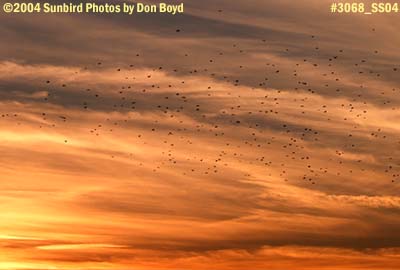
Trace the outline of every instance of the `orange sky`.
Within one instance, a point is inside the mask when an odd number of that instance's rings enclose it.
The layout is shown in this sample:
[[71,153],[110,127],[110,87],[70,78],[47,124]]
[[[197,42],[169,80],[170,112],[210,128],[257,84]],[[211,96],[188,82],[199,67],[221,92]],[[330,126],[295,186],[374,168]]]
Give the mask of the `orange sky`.
[[185,2],[186,14],[173,17],[164,15],[7,15],[0,13],[0,204],[0,269],[52,269],[75,270],[88,269],[261,270],[356,269],[381,270],[398,269],[400,262],[400,201],[399,193],[400,153],[400,87],[399,23],[397,15],[333,15],[329,13],[330,1],[262,1],[194,0]]

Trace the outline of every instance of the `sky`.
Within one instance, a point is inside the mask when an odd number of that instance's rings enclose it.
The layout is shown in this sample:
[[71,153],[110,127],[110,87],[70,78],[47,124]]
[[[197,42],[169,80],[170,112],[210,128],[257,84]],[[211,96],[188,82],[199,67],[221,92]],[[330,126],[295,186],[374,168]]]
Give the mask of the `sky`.
[[329,0],[280,1],[266,0],[229,1],[225,0],[186,0],[184,14],[136,14],[132,16],[117,14],[0,14],[0,269],[39,270],[45,269],[182,270],[321,270],[397,270],[400,263],[400,123],[400,51],[399,20],[396,14],[331,14]]

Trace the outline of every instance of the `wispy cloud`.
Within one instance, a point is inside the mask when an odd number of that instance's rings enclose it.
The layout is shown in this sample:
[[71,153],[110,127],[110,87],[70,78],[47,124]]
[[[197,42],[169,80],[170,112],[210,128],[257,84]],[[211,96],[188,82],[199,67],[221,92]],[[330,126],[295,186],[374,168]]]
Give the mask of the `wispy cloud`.
[[0,269],[228,269],[326,269],[398,269],[400,203],[398,195],[399,165],[399,123],[397,24],[391,16],[335,16],[329,13],[329,1],[243,1],[239,3],[220,1],[186,1],[186,15],[172,17],[155,15],[32,16],[0,17],[0,34],[5,41],[0,46],[0,219]]

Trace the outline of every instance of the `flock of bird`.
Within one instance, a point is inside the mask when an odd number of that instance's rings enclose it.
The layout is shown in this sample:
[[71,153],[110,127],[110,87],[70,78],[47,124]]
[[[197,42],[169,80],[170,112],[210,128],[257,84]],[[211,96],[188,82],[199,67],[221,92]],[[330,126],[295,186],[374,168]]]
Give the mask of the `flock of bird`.
[[[346,54],[346,49],[338,49],[322,60],[292,57],[290,48],[283,49],[279,54],[298,61],[293,66],[281,68],[280,62],[266,61],[263,69],[253,73],[254,82],[240,76],[250,65],[235,63],[233,54],[239,54],[244,58],[249,51],[238,44],[231,44],[229,51],[218,51],[197,68],[183,69],[160,66],[153,67],[144,78],[138,78],[138,69],[134,59],[128,64],[112,68],[113,72],[126,76],[118,89],[103,89],[85,88],[80,90],[80,99],[75,98],[73,107],[80,107],[83,119],[86,113],[98,110],[109,112],[109,116],[86,130],[95,138],[121,130],[127,131],[142,144],[163,143],[159,150],[164,159],[154,163],[152,171],[156,172],[167,166],[174,168],[185,176],[200,174],[222,174],[230,168],[230,162],[264,167],[266,177],[277,171],[282,181],[303,181],[311,185],[321,184],[325,178],[338,178],[344,175],[361,174],[370,170],[382,172],[389,182],[396,182],[399,176],[397,154],[387,153],[383,156],[376,156],[378,164],[372,164],[362,158],[342,159],[347,154],[371,154],[383,148],[391,149],[390,144],[400,142],[394,134],[379,128],[369,134],[363,134],[363,123],[369,123],[369,107],[398,110],[391,97],[399,93],[396,88],[389,93],[375,89],[379,99],[371,96],[362,83],[349,89],[342,86],[340,77],[334,66],[344,59],[352,59],[351,53]],[[49,80],[41,82],[48,94],[42,101],[47,103],[58,102],[61,93],[68,93],[70,86],[66,83],[59,84]],[[353,61],[352,73],[347,76],[373,76],[375,80],[385,80],[382,73],[366,69],[365,64],[369,61],[367,57]],[[54,116],[43,110],[41,117],[49,127],[57,128],[68,123],[70,117],[62,113]],[[80,68],[80,72],[109,70],[112,64],[105,61],[99,61],[93,65]],[[305,67],[314,71],[316,77],[330,79],[317,85],[301,73]],[[225,56],[229,65],[236,66],[234,73],[215,68],[215,63]],[[152,112],[153,120],[143,123],[132,117],[131,112],[142,114]],[[322,49],[315,35],[309,37],[314,47],[309,48],[310,53],[317,55]],[[205,84],[192,89],[186,87],[187,81],[197,77],[202,78]],[[171,83],[153,81],[154,74],[164,74],[171,79]],[[190,52],[182,53],[182,59],[195,67],[195,62]],[[394,66],[387,70],[395,77],[400,70]],[[114,111],[126,116],[124,120],[114,119]],[[325,163],[319,159],[333,148],[334,154],[327,153]],[[330,130],[330,122],[332,126],[338,123],[341,130]],[[177,153],[181,151],[188,153],[185,161]],[[147,81],[146,86],[135,83],[138,79]],[[377,50],[371,50],[370,57],[380,54]],[[258,43],[267,45],[269,41],[261,38]],[[181,34],[185,29],[175,29],[175,35]],[[17,114],[5,114],[1,117],[17,117]],[[284,82],[286,87],[279,89],[279,82]],[[252,172],[248,170],[243,177],[250,177]],[[319,97],[325,97],[323,103],[318,104]],[[137,59],[147,57],[138,52]],[[338,104],[339,97],[347,102]],[[318,124],[311,124],[314,116]],[[212,81],[218,86],[206,85]],[[327,56],[325,52],[320,54],[321,58]],[[70,139],[66,138],[64,143],[68,145]],[[205,146],[197,145],[200,140]],[[38,128],[45,128],[42,122]],[[217,88],[225,86],[223,91]],[[330,99],[336,102],[324,102]],[[141,128],[134,128],[137,123]],[[289,122],[288,113],[292,116]],[[134,159],[134,153],[129,158]]]

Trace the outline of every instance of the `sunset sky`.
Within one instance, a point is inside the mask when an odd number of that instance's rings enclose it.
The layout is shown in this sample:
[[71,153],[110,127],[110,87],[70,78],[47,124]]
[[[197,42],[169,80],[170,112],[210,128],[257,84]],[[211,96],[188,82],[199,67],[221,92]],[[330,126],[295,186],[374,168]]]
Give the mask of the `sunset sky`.
[[129,270],[379,270],[400,269],[400,54],[399,15],[330,14],[330,0],[289,0],[185,0],[185,13],[176,15],[158,14],[113,15],[101,14],[0,14],[0,269]]

